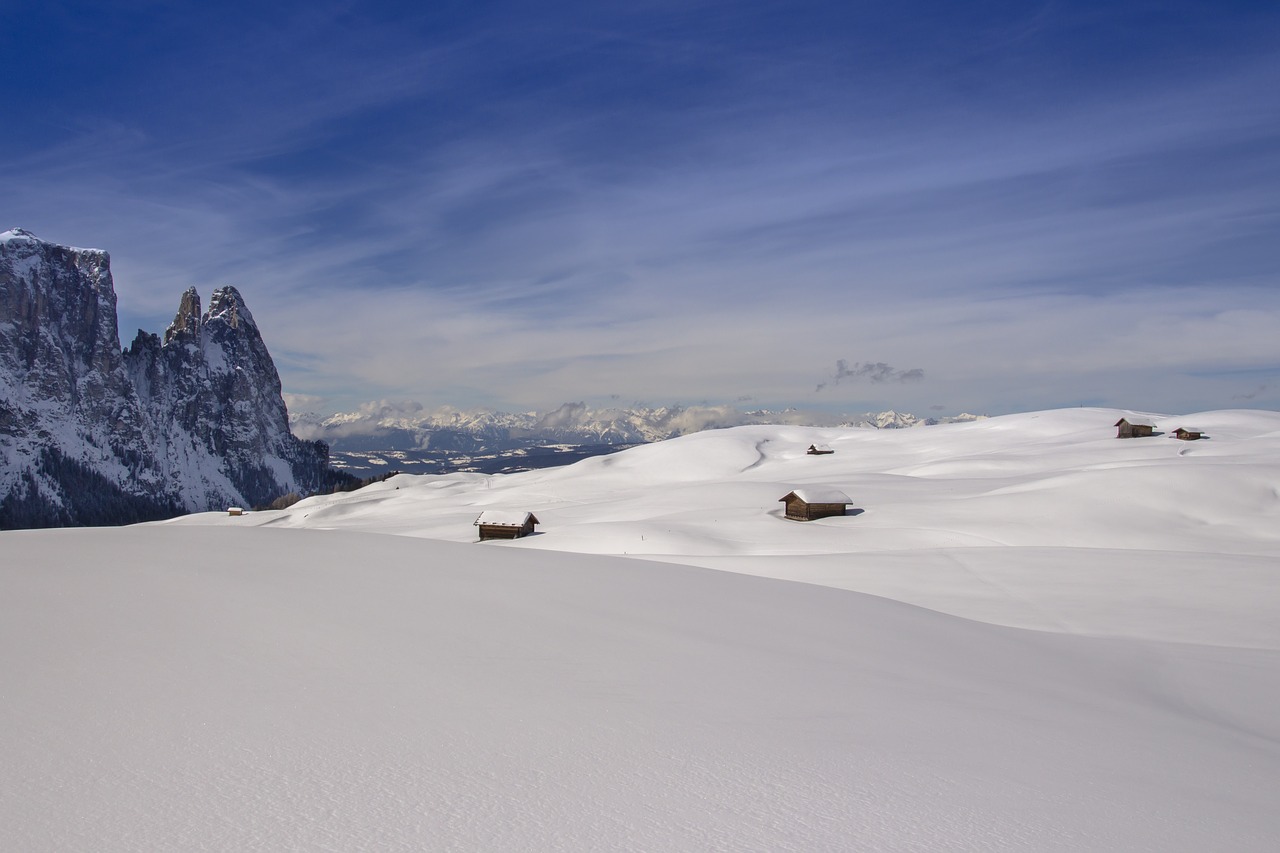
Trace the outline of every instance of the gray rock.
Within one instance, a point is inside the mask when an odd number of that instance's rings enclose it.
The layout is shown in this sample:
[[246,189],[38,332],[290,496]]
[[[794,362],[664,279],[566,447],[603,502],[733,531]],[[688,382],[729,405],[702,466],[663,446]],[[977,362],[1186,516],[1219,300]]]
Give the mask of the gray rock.
[[[291,435],[279,377],[249,309],[233,286],[216,289],[204,314],[194,287],[182,295],[178,313],[162,338],[140,331],[129,349],[120,352],[114,289],[107,252],[54,245],[20,229],[0,234],[0,498],[11,510],[17,501],[38,501],[60,523],[103,523],[137,519],[132,511],[99,519],[134,500],[142,517],[262,503],[291,491],[309,493],[321,487],[327,470],[327,448],[322,442],[305,442]],[[15,525],[0,505],[0,525]]]

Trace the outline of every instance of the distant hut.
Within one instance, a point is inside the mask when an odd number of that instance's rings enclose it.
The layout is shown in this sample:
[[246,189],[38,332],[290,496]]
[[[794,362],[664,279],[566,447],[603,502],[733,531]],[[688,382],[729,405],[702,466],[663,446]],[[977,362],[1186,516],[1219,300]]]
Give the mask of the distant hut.
[[827,488],[802,488],[791,492],[779,500],[785,503],[785,514],[788,519],[805,521],[828,517],[845,515],[847,505],[851,503],[849,497],[839,490]]
[[1148,437],[1152,435],[1155,425],[1151,422],[1143,419],[1133,418],[1122,418],[1114,424],[1118,429],[1117,438]]
[[236,506],[232,506],[228,508],[228,516],[243,516],[244,510],[240,507]]
[[496,539],[514,539],[526,536],[534,532],[534,526],[541,522],[531,513],[494,510],[485,510],[480,515],[473,524],[479,528],[479,537],[481,541]]
[[1190,428],[1179,427],[1173,431],[1173,437],[1182,440],[1200,440],[1203,436],[1203,430]]
[[825,455],[832,454],[835,452],[829,445],[823,444],[811,444],[807,451],[807,455]]

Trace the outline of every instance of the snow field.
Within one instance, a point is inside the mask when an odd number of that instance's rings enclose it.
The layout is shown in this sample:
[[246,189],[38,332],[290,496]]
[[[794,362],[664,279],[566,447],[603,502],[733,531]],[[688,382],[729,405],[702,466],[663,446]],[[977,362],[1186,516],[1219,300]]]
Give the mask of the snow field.
[[[509,475],[400,476],[351,494],[311,498],[281,512],[203,515],[122,529],[0,533],[0,849],[25,850],[958,850],[1273,851],[1280,829],[1273,793],[1280,788],[1280,412],[1213,412],[1156,421],[1165,432],[1183,423],[1205,428],[1211,440],[1113,439],[1116,411],[1078,409],[898,431],[749,427],[702,433],[556,469]],[[841,488],[855,501],[848,516],[805,523],[784,520],[778,499],[794,487]],[[540,533],[518,541],[475,543],[474,520],[483,510],[535,513]],[[806,457],[809,443],[829,443],[835,455]]]
[[0,738],[7,761],[0,777],[0,848],[25,850],[548,849],[711,850],[1146,850],[1266,850],[1277,828],[1271,801],[1280,770],[1277,652],[1072,637],[985,625],[883,599],[817,586],[606,557],[486,547],[347,532],[174,526],[7,535],[0,654]]
[[[1013,415],[970,423],[898,430],[745,427],[700,433],[554,469],[507,475],[400,476],[352,494],[311,498],[283,512],[229,520],[218,515],[190,516],[173,522],[357,529],[463,542],[475,540],[473,521],[482,510],[533,511],[541,522],[538,535],[496,546],[642,557],[861,590],[984,621],[1045,630],[1280,649],[1280,583],[1274,582],[1280,550],[1280,413],[1247,411],[1198,413],[1181,418],[1152,416],[1166,433],[1182,422],[1203,426],[1211,438],[1189,443],[1162,436],[1118,441],[1112,426],[1127,411],[1079,409]],[[845,517],[800,523],[784,520],[779,497],[802,486],[831,486],[845,491],[854,502]],[[810,443],[827,443],[837,452],[830,456],[805,456]]]

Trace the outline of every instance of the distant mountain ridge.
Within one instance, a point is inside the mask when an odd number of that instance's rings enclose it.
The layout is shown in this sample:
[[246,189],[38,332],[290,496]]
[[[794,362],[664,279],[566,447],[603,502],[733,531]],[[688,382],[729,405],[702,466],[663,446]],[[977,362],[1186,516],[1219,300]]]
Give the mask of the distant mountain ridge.
[[708,429],[757,424],[783,424],[801,426],[829,426],[892,429],[977,420],[985,416],[967,414],[930,418],[892,411],[854,415],[825,415],[791,409],[742,411],[730,406],[644,406],[593,408],[578,402],[565,404],[548,413],[516,413],[444,409],[428,413],[416,404],[368,404],[359,411],[321,417],[307,412],[291,416],[291,429],[300,436],[324,440],[336,450],[434,450],[472,453],[501,451],[522,447],[557,444],[590,445],[633,445],[663,440]]
[[204,314],[194,287],[183,294],[177,315],[162,337],[140,331],[128,350],[119,348],[115,294],[108,252],[55,245],[19,228],[0,234],[0,501],[0,528],[123,523],[237,504],[261,504],[290,491],[315,491],[329,479],[327,446],[292,436],[277,372],[248,307],[234,286],[216,289]]

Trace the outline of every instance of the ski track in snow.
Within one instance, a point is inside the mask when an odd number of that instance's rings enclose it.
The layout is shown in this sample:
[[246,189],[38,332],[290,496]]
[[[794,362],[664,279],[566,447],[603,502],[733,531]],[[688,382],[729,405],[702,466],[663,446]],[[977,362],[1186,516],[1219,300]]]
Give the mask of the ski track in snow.
[[[1183,422],[1206,429],[1211,442],[1111,438],[1118,412],[1083,408],[900,431],[748,427],[694,435],[564,467],[513,475],[400,476],[352,494],[311,498],[281,512],[203,515],[122,529],[0,533],[0,850],[1023,850],[1272,851],[1280,834],[1280,617],[1280,413],[1215,412],[1156,419],[1163,431]],[[843,489],[862,513],[801,524],[782,519],[777,498],[802,485]],[[473,521],[482,510],[531,511],[543,522],[535,537],[477,545]],[[833,456],[805,457],[810,442],[831,445]]]

